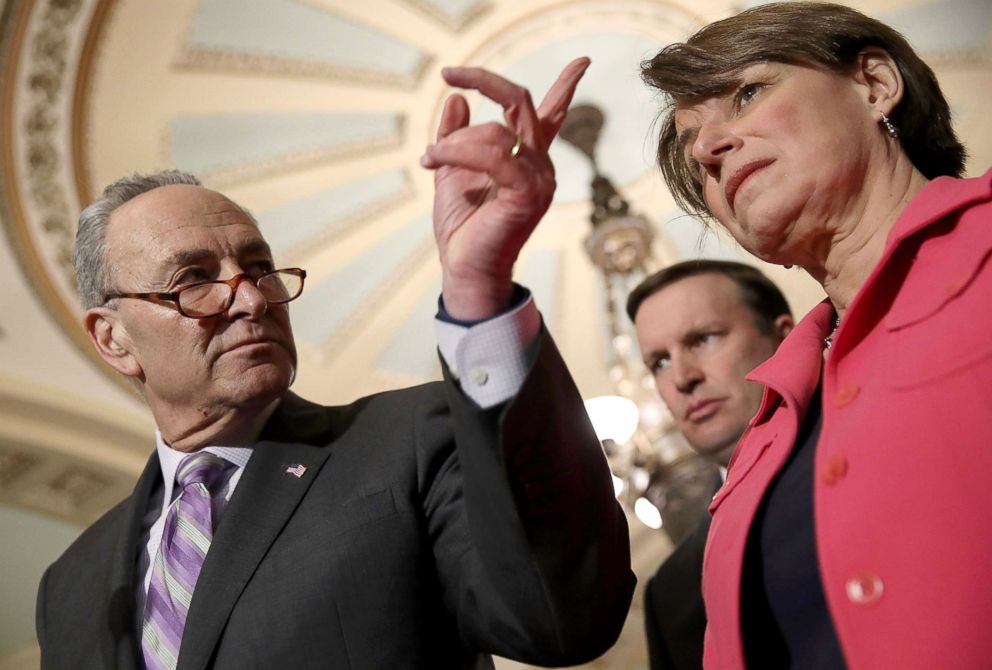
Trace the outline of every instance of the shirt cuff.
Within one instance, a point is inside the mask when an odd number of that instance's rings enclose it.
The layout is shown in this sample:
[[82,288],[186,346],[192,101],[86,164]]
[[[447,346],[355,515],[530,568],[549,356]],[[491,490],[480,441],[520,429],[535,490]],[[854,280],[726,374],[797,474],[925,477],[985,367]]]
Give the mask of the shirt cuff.
[[466,326],[435,317],[435,327],[440,353],[452,374],[460,382],[461,390],[483,410],[504,403],[518,393],[537,355],[538,336],[541,320],[531,295],[526,300],[506,313],[470,326]]

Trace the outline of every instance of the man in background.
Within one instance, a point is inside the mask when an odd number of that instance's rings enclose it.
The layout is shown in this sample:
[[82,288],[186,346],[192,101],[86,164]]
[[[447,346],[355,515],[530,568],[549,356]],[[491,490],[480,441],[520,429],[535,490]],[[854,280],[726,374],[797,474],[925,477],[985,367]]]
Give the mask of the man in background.
[[[703,457],[725,469],[731,460],[736,444],[760,404],[762,385],[745,380],[746,375],[772,355],[794,324],[787,302],[776,286],[754,267],[730,261],[694,260],[670,266],[646,278],[630,293],[626,309],[635,326],[642,358],[654,377],[656,387],[690,446]],[[679,544],[648,584],[645,595],[645,621],[652,670],[686,670],[701,667],[706,619],[701,590],[702,562],[710,518],[706,513],[695,530]]]

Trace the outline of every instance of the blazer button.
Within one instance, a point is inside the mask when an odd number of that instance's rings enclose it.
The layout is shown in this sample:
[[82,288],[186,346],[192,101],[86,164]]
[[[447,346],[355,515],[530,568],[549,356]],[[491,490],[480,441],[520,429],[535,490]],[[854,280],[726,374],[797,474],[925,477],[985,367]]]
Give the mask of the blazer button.
[[826,458],[823,464],[821,477],[824,483],[828,486],[833,486],[837,484],[846,476],[848,469],[848,461],[843,455],[837,454],[832,454]]
[[873,573],[866,572],[859,574],[848,580],[845,586],[846,594],[849,600],[853,603],[861,605],[868,605],[877,602],[882,596],[884,589],[884,585],[881,579]]
[[489,378],[487,371],[481,368],[474,368],[469,371],[469,379],[475,386],[483,386],[488,382]]
[[849,384],[838,390],[834,398],[835,406],[841,408],[850,404],[860,394],[860,387],[856,384]]

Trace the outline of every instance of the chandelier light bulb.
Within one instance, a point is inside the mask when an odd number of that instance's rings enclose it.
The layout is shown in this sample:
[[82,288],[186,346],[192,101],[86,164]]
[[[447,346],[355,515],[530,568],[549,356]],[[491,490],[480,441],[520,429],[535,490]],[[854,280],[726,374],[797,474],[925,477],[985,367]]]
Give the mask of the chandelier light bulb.
[[585,408],[600,441],[611,440],[620,445],[631,439],[638,426],[639,418],[639,411],[637,405],[629,399],[618,396],[600,396],[585,400]]
[[634,512],[638,519],[647,526],[653,529],[661,529],[663,524],[661,513],[656,506],[644,497],[639,497],[634,504]]

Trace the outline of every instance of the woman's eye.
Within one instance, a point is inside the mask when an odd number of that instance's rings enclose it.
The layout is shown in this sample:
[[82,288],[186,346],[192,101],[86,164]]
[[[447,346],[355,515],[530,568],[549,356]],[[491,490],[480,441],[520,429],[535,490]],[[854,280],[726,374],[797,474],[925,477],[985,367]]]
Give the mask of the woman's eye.
[[763,85],[758,83],[751,83],[744,85],[740,88],[736,97],[737,108],[739,109],[748,105],[757,96]]

